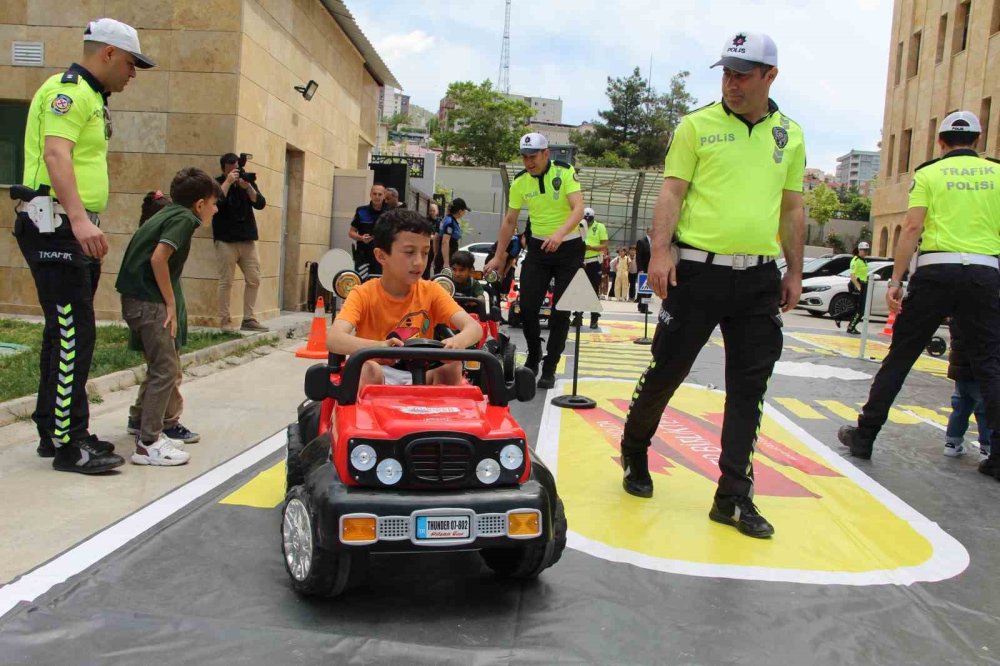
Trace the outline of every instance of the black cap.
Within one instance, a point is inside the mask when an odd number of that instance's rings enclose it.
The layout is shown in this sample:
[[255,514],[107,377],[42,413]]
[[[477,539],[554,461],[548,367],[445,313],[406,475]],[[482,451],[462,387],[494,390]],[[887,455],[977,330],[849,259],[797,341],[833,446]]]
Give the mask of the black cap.
[[453,200],[450,208],[455,211],[462,210],[468,211],[470,210],[463,198],[458,197]]

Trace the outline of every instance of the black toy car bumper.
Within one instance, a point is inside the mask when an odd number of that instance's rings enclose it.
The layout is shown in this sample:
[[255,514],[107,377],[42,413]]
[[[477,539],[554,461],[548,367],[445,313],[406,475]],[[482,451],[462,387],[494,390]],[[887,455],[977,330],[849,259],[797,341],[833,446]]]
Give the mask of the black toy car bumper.
[[326,464],[313,471],[307,483],[311,490],[320,544],[326,550],[363,550],[377,553],[460,550],[514,547],[551,540],[553,536],[552,521],[555,499],[538,480],[531,480],[519,486],[470,490],[426,491],[360,488],[341,484],[332,465]]

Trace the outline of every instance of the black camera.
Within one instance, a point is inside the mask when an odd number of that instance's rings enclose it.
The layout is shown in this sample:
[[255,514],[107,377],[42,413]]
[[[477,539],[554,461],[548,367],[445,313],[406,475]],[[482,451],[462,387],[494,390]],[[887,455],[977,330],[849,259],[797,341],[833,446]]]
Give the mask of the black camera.
[[237,161],[238,165],[239,177],[244,180],[250,183],[255,183],[257,176],[256,172],[249,172],[245,170],[246,162],[254,157],[252,154],[244,153],[240,153]]

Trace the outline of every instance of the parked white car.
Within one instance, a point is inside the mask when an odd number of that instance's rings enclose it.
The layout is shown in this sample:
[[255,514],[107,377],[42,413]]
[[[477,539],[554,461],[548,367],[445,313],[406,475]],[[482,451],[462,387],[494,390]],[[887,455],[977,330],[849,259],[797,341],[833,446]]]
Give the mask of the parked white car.
[[[795,308],[805,310],[814,316],[821,317],[827,314],[834,316],[852,309],[855,297],[849,292],[850,270],[846,270],[837,275],[803,279],[801,299]],[[888,287],[888,281],[892,274],[893,262],[869,262],[870,286],[873,288],[871,314],[875,316],[889,316],[886,301],[886,294]],[[904,287],[906,278],[904,275]],[[877,276],[878,280],[873,279]]]
[[489,242],[477,242],[460,247],[459,249],[472,253],[474,257],[474,270],[483,271],[487,257],[493,244]]

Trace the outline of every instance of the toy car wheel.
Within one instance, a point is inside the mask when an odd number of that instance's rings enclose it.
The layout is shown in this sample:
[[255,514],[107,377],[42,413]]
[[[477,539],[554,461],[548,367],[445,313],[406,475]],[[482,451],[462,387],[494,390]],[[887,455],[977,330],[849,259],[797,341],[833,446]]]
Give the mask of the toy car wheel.
[[358,581],[363,574],[364,554],[337,553],[326,550],[319,546],[316,522],[308,495],[303,486],[295,486],[287,494],[282,514],[282,552],[293,590],[304,595],[332,597],[338,595]]
[[516,345],[508,341],[503,349],[502,360],[504,380],[507,383],[513,382],[516,368]]
[[940,357],[944,355],[947,350],[947,345],[944,339],[939,336],[933,336],[927,347],[927,351],[931,356]]
[[561,557],[566,544],[567,522],[562,501],[557,498],[553,520],[553,528],[554,532],[552,540],[544,543],[533,543],[514,548],[490,548],[481,550],[481,556],[488,567],[498,576],[504,578],[532,579],[536,577],[545,569],[557,563]]
[[286,466],[286,492],[304,483],[304,472],[299,454],[303,451],[304,444],[300,435],[300,427],[299,423],[291,423],[287,429]]

